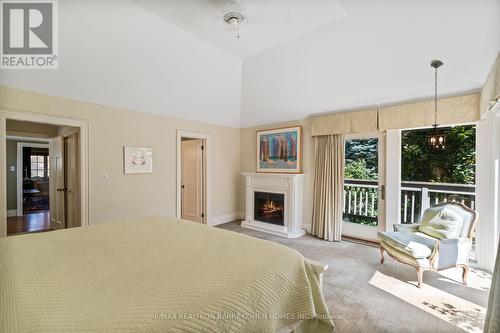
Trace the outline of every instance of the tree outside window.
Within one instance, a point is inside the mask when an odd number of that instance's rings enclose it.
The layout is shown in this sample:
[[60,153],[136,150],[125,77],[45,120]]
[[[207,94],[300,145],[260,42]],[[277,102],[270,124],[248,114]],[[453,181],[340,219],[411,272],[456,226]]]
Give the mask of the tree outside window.
[[475,174],[476,154],[475,143],[476,130],[474,125],[469,125],[465,126],[458,126],[442,129],[446,135],[446,150],[435,150],[430,147],[427,142],[428,135],[432,133],[432,129],[416,130],[402,131],[402,147],[401,151],[402,157],[402,168],[401,181],[414,181],[471,185],[475,184]]

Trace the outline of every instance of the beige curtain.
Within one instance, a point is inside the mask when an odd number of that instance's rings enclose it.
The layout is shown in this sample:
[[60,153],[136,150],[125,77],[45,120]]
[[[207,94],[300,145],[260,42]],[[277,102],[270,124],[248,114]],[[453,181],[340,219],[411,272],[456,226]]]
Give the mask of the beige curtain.
[[341,241],[342,213],[344,177],[344,136],[341,134],[318,136],[314,137],[315,164],[314,175],[313,209],[312,226],[312,234],[320,238],[330,241]]

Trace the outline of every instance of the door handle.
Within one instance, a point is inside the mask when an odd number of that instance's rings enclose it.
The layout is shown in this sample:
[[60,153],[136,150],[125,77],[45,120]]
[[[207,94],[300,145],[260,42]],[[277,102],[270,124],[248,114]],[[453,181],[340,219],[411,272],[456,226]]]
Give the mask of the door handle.
[[183,185],[181,185],[181,188],[184,189],[186,187]]
[[60,192],[65,192],[68,190],[65,188],[58,188],[57,191]]
[[378,192],[380,192],[381,200],[385,200],[385,185],[381,185],[380,188],[379,190],[378,188]]

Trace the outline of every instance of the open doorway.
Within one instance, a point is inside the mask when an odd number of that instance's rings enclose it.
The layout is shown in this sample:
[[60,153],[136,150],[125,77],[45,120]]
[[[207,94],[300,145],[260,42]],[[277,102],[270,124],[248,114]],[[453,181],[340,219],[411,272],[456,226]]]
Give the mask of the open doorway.
[[345,139],[345,173],[343,217],[342,235],[345,236],[370,241],[376,241],[378,231],[385,230],[385,174],[384,169],[386,161],[385,156],[385,137],[379,133],[367,133],[365,134],[357,134],[347,135]]
[[208,135],[201,133],[178,131],[177,136],[177,217],[187,220],[204,224],[208,224],[207,180],[208,156]]
[[[8,172],[8,177],[14,177],[18,191],[15,192],[10,190],[8,182],[8,198],[12,197],[17,192],[17,200],[15,216],[21,216],[32,213],[37,214],[49,210],[49,146],[48,141],[38,143],[30,142],[35,138],[26,138],[26,141],[19,138],[17,140],[7,137],[8,152],[7,153],[8,161],[16,162],[18,166],[10,165]],[[11,146],[16,145],[17,155],[13,157]],[[17,167],[17,174],[15,172]],[[13,215],[11,210],[10,214]]]
[[6,232],[8,236],[23,233],[47,231],[81,226],[80,146],[80,131],[79,127],[7,119],[5,124],[6,134],[6,156],[7,166],[6,183],[7,211]]

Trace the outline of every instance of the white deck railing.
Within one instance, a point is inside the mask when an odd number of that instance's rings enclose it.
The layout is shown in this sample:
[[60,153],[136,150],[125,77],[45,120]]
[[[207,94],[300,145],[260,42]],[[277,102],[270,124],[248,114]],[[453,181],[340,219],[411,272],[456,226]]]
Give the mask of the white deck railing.
[[[401,199],[401,223],[414,223],[418,221],[423,211],[428,208],[444,202],[460,202],[470,208],[474,209],[475,205],[475,185],[416,182],[412,182],[406,181],[402,182]],[[376,225],[378,212],[378,182],[374,180],[346,180],[344,186],[344,204],[343,211],[345,220],[358,223]]]
[[343,210],[344,220],[357,223],[366,224],[377,225],[378,207],[378,182],[371,180],[345,180],[344,187],[344,205]]
[[439,183],[416,182],[402,182],[401,200],[402,208],[401,223],[414,223],[418,221],[422,214],[427,208],[432,207],[441,203],[450,202],[459,202],[472,209],[475,209],[475,185]]

